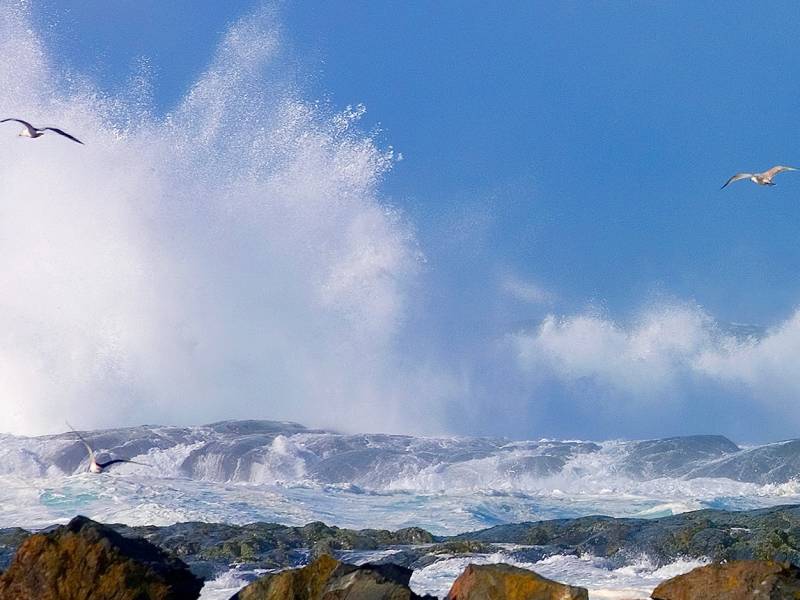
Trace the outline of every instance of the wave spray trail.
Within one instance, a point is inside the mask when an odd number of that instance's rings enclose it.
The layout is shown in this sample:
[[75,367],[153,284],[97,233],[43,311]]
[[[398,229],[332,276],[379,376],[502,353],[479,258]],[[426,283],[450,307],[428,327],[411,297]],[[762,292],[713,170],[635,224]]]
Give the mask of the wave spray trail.
[[[80,78],[60,74],[32,29],[25,4],[0,1],[0,113],[64,126],[80,134],[87,147],[64,144],[61,139],[19,140],[13,131],[0,131],[0,385],[4,430],[33,433],[62,429],[65,415],[84,428],[135,422],[197,422],[241,416],[273,416],[348,427],[395,428],[410,425],[396,420],[404,393],[389,381],[397,381],[397,342],[419,258],[412,230],[402,217],[379,199],[378,184],[395,158],[355,127],[361,108],[335,113],[300,98],[282,66],[278,31],[269,10],[260,10],[231,27],[211,64],[171,114],[155,117],[146,99],[148,86],[142,77],[123,97],[106,97]],[[21,64],[30,75],[20,79]]]

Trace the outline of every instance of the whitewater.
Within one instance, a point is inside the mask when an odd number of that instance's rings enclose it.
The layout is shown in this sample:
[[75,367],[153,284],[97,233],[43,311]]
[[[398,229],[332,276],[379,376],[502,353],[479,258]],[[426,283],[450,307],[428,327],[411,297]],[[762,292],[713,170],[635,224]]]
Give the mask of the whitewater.
[[[392,529],[419,525],[435,534],[453,534],[505,523],[595,515],[653,518],[707,507],[736,510],[800,502],[798,440],[742,448],[723,436],[696,436],[642,441],[510,440],[499,438],[429,437],[383,434],[347,434],[285,422],[248,420],[189,427],[145,426],[88,431],[83,434],[103,456],[128,457],[148,465],[121,464],[98,476],[87,472],[87,452],[73,432],[34,437],[7,435],[0,436],[0,526],[38,528],[65,522],[78,513],[100,521],[140,525],[165,525],[186,521],[241,523],[263,521],[299,526],[316,520],[342,527]],[[697,566],[703,561],[681,561],[672,565],[656,565],[643,555],[624,566],[593,556],[552,556],[531,564],[511,546],[499,554],[449,558],[416,571],[412,581],[418,592],[443,593],[467,562],[509,562],[537,570],[546,576],[590,587],[594,597],[644,597],[662,579]],[[224,591],[253,575],[234,570],[209,584],[205,598],[223,597]],[[375,555],[355,553],[350,559],[359,562],[375,559]]]

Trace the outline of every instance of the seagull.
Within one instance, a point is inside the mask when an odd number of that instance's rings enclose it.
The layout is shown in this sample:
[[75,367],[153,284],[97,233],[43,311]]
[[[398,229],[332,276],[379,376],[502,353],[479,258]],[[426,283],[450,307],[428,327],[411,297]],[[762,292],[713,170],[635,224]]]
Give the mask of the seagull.
[[67,138],[73,141],[83,145],[81,141],[75,137],[58,128],[52,127],[48,127],[38,128],[23,120],[15,118],[8,118],[0,120],[1,123],[12,121],[22,124],[25,128],[17,135],[22,137],[37,138],[42,136],[46,131],[51,131]]
[[792,167],[778,165],[780,166],[775,166],[768,170],[760,173],[738,173],[731,177],[720,189],[724,189],[728,185],[733,182],[743,179],[749,179],[758,185],[769,186],[777,185],[772,180],[776,175],[785,171],[794,171],[799,169]]
[[67,424],[70,429],[76,434],[79,439],[87,449],[90,461],[89,468],[88,467],[89,472],[97,474],[101,473],[108,467],[116,463],[131,463],[146,466],[152,466],[128,459],[115,459],[100,463],[96,462],[94,450],[86,441],[68,422]]

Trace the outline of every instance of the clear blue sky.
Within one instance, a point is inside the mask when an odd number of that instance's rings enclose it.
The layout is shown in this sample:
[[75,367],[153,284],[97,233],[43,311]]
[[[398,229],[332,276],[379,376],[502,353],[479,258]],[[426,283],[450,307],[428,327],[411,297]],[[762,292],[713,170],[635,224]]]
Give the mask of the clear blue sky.
[[[443,354],[464,355],[473,366],[483,364],[482,350],[499,334],[537,325],[546,315],[598,314],[625,329],[646,307],[664,302],[695,304],[722,325],[736,321],[774,328],[792,316],[800,298],[800,172],[781,175],[773,189],[740,182],[720,192],[721,183],[738,170],[763,170],[775,164],[800,165],[800,8],[796,3],[592,2],[307,2],[298,0],[278,4],[284,46],[305,98],[326,100],[335,108],[361,103],[367,106],[364,128],[381,127],[380,140],[404,155],[383,183],[384,196],[408,214],[428,261],[422,276],[428,310],[415,318],[435,323],[435,344]],[[207,66],[226,27],[261,3],[252,1],[48,0],[33,4],[47,42],[63,65],[91,76],[102,89],[120,89],[140,57],[147,57],[154,68],[155,103],[160,112],[170,110]],[[699,384],[686,393],[691,398],[712,398],[701,413],[713,413],[730,393]],[[510,279],[542,292],[532,302],[497,294]],[[540,428],[542,433],[582,433],[552,424],[570,414],[555,410]],[[548,381],[554,398],[577,393],[573,384]],[[678,417],[668,424],[669,432],[692,430]],[[465,431],[485,431],[478,420],[462,424]],[[481,385],[506,377],[501,369]],[[637,434],[633,426],[608,433]],[[767,419],[776,435],[788,433]],[[727,430],[741,434],[746,429],[734,424]],[[523,435],[505,422],[506,432]]]

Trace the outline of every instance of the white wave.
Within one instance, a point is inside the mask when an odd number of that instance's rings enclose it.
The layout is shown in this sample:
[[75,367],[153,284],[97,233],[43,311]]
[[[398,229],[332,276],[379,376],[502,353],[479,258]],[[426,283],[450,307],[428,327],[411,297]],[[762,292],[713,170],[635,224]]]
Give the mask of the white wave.
[[253,579],[263,575],[267,571],[259,570],[247,571],[243,572],[236,569],[232,569],[205,583],[202,589],[198,600],[227,600],[253,580]]

